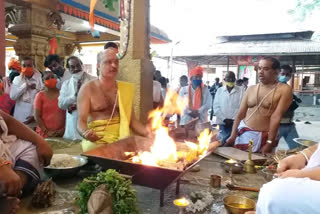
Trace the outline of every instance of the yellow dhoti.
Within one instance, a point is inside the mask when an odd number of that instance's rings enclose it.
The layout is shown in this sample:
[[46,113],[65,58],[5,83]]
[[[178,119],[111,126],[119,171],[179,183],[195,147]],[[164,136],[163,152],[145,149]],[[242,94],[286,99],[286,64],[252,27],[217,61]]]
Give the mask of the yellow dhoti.
[[88,124],[88,128],[94,130],[98,137],[102,137],[101,139],[95,142],[92,142],[84,139],[82,142],[82,146],[83,152],[93,149],[108,143],[112,143],[126,137],[130,136],[130,124],[132,108],[133,97],[134,91],[134,84],[118,81],[117,80],[118,92],[118,96],[120,117],[113,117],[109,122],[109,119],[103,120],[99,120],[93,121]]

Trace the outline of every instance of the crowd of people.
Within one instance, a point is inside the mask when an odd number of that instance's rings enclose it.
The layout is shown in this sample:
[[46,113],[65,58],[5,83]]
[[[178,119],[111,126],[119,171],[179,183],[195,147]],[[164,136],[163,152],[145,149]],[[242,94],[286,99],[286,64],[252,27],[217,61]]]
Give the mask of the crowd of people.
[[[133,84],[116,80],[119,68],[119,60],[117,56],[117,46],[109,45],[97,56],[97,78],[86,73],[82,62],[78,57],[72,56],[66,59],[66,67],[58,55],[50,55],[46,57],[44,64],[47,70],[43,72],[36,70],[32,57],[25,57],[21,59],[21,64],[15,60],[10,61],[8,66],[10,71],[9,76],[1,79],[0,84],[0,164],[1,170],[0,175],[1,193],[10,197],[28,193],[32,192],[40,180],[40,168],[48,164],[53,153],[50,147],[43,139],[49,137],[62,137],[66,139],[81,141],[83,152],[93,149],[129,136],[132,129],[135,134],[147,137],[152,137],[152,133],[135,116],[132,104],[135,86]],[[176,90],[180,97],[184,97],[188,101],[185,111],[178,116],[179,126],[184,126],[189,122],[195,120],[201,123],[207,122],[209,117],[216,116],[216,123],[220,127],[218,138],[222,146],[232,146],[247,151],[249,140],[253,140],[253,152],[260,152],[265,153],[272,152],[277,145],[280,137],[284,137],[290,149],[297,147],[292,139],[298,136],[292,119],[296,108],[301,100],[293,95],[291,87],[287,83],[292,75],[292,68],[288,65],[280,66],[280,62],[276,59],[271,57],[264,57],[259,61],[258,70],[259,84],[247,87],[248,79],[237,80],[235,73],[229,71],[225,73],[223,85],[218,78],[211,87],[202,83],[203,68],[198,66],[190,70],[188,77],[184,75],[180,77],[180,87]],[[318,182],[318,169],[313,169],[320,164],[319,150],[318,146],[282,161],[278,170],[282,177],[309,178]],[[154,108],[161,106],[166,95],[168,80],[161,76],[161,72],[154,68],[153,93],[153,100]],[[275,182],[262,189],[258,204],[258,211],[271,209],[263,202],[276,203],[269,195],[269,188],[279,188]],[[32,127],[32,123],[36,123],[35,132],[25,125]],[[212,115],[207,115],[211,108]],[[292,183],[299,182],[292,179]]]

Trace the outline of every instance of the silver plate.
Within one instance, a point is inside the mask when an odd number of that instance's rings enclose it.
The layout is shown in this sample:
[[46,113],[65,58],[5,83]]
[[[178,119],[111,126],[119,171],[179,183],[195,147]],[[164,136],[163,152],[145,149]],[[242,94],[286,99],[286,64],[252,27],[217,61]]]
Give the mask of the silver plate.
[[76,175],[84,165],[86,165],[88,161],[86,157],[78,155],[72,155],[72,158],[77,159],[79,163],[79,166],[75,167],[64,167],[59,168],[49,167],[50,166],[44,167],[44,169],[45,173],[50,177],[71,177]]
[[317,144],[319,143],[311,140],[310,140],[299,138],[294,138],[293,141],[294,141],[300,145],[304,146],[305,147],[309,147]]

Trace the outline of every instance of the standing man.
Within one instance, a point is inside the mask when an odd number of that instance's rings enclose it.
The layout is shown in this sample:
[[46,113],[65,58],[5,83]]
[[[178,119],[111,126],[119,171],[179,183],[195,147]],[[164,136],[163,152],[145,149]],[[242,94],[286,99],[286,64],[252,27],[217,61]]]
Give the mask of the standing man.
[[210,108],[211,104],[211,97],[208,89],[202,82],[203,72],[203,68],[199,66],[197,66],[191,70],[189,75],[191,82],[188,86],[182,87],[180,91],[179,92],[179,96],[184,97],[188,99],[188,106],[181,117],[180,124],[180,125],[184,125],[194,118],[199,118],[201,123],[202,122],[206,122],[207,120],[208,114],[208,109]]
[[[297,143],[292,139],[299,137],[295,126],[295,123],[293,122],[294,112],[299,106],[298,103],[302,103],[300,99],[294,95],[293,94],[293,99],[291,104],[288,109],[284,114],[280,122],[279,133],[279,138],[280,140],[282,136],[283,137],[287,143],[289,149],[294,149],[297,147]],[[293,70],[292,69],[289,65],[282,65],[281,67],[281,71],[279,75],[279,82],[286,84],[291,79]]]
[[248,88],[248,84],[249,80],[247,77],[243,77],[243,85],[245,90],[249,89]]
[[217,120],[216,123],[219,124],[220,131],[218,136],[224,146],[227,139],[230,137],[234,120],[236,118],[238,111],[240,107],[241,101],[244,94],[244,91],[242,87],[235,86],[235,75],[232,71],[228,71],[225,76],[224,80],[226,85],[218,89],[215,96],[213,107]]
[[155,73],[155,69],[153,65],[153,107],[154,109],[158,107],[163,105],[163,101],[164,101],[161,94],[161,83],[157,80],[156,79]]
[[98,54],[98,64],[97,66],[100,72],[99,79],[86,83],[81,89],[77,100],[79,113],[78,126],[77,125],[78,131],[83,137],[82,148],[84,152],[109,143],[112,143],[126,137],[130,136],[131,129],[136,133],[143,136],[149,135],[149,133],[145,127],[136,119],[132,106],[134,93],[134,85],[126,82],[116,81],[116,77],[118,73],[119,60],[116,55],[117,51],[111,47]]
[[77,131],[77,121],[78,117],[77,104],[76,104],[78,93],[82,85],[87,82],[96,78],[86,73],[83,69],[83,63],[78,57],[72,56],[67,59],[67,67],[71,74],[71,78],[63,82],[62,86],[58,100],[58,104],[61,109],[67,110],[66,117],[66,125],[65,132],[63,137],[67,139],[74,140],[81,140],[82,138]]
[[256,85],[249,87],[246,92],[243,99],[237,116],[235,120],[230,138],[227,140],[226,145],[230,145],[243,150],[248,150],[248,141],[253,140],[253,152],[259,152],[266,153],[271,152],[273,148],[277,146],[277,136],[281,118],[292,102],[292,90],[290,86],[278,82],[278,75],[280,71],[280,64],[278,60],[272,57],[264,57],[259,61],[258,72],[259,80],[260,82]]
[[70,72],[65,69],[61,60],[59,56],[54,54],[55,55],[48,55],[45,60],[44,65],[44,66],[49,68],[58,78],[57,88],[60,89],[61,89],[62,85],[62,83],[71,77],[71,76]]
[[11,86],[10,97],[12,100],[16,100],[16,103],[14,113],[14,118],[26,124],[29,124],[35,121],[33,115],[34,111],[33,108],[33,104],[36,94],[43,88],[42,77],[39,71],[35,69],[32,57],[23,57],[21,65],[22,65],[21,74],[14,79]]
[[210,86],[210,90],[209,90],[212,97],[211,111],[210,114],[210,120],[212,120],[214,112],[213,106],[214,98],[215,100],[215,95],[217,91],[221,86],[222,88],[222,84],[219,82],[220,80],[219,78],[215,78],[215,82],[211,88]]

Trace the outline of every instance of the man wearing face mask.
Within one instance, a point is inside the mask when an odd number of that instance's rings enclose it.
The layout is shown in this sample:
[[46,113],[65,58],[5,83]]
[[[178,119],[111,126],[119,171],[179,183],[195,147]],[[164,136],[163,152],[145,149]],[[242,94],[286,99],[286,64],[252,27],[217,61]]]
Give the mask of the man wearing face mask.
[[21,74],[14,79],[11,86],[10,97],[12,100],[16,100],[16,103],[14,113],[14,117],[21,122],[28,124],[34,122],[33,109],[33,104],[36,94],[43,88],[42,77],[40,71],[36,70],[33,63],[33,59],[30,57],[23,57],[21,65],[22,65]]
[[224,145],[226,140],[230,137],[234,120],[239,110],[242,98],[245,90],[241,87],[235,86],[235,82],[236,78],[234,72],[228,71],[225,76],[224,80],[226,85],[218,89],[215,95],[214,103],[213,104],[213,108],[217,118],[216,123],[219,124],[220,131],[219,132],[219,138]]
[[63,82],[58,100],[59,108],[67,110],[66,121],[66,125],[65,132],[63,137],[67,139],[74,140],[81,140],[82,138],[77,131],[77,123],[78,115],[76,101],[77,103],[77,96],[80,89],[83,84],[96,78],[86,73],[83,69],[83,63],[78,57],[72,56],[67,59],[67,64],[66,66],[69,70],[71,74],[71,78]]
[[62,83],[71,77],[71,75],[69,71],[65,70],[65,67],[64,69],[63,64],[59,56],[54,54],[55,55],[48,55],[45,60],[44,65],[46,67],[50,69],[57,77],[58,82],[57,83],[57,88],[60,89],[61,89]]
[[199,118],[201,123],[202,122],[206,122],[207,120],[207,112],[211,105],[211,96],[208,89],[202,82],[203,72],[203,68],[199,66],[197,66],[190,71],[189,76],[191,82],[192,83],[187,86],[181,88],[179,92],[179,96],[188,98],[188,106],[184,112],[182,116],[180,121],[180,125],[184,125],[194,118]]
[[[280,122],[279,133],[279,137],[281,138],[283,137],[287,143],[289,149],[294,149],[297,147],[297,143],[292,139],[299,137],[295,126],[295,123],[293,122],[294,112],[299,106],[298,103],[301,103],[301,100],[293,94],[293,100],[287,111],[284,114]],[[286,84],[291,78],[293,70],[292,69],[289,65],[281,65],[281,70],[278,77],[279,82]]]

